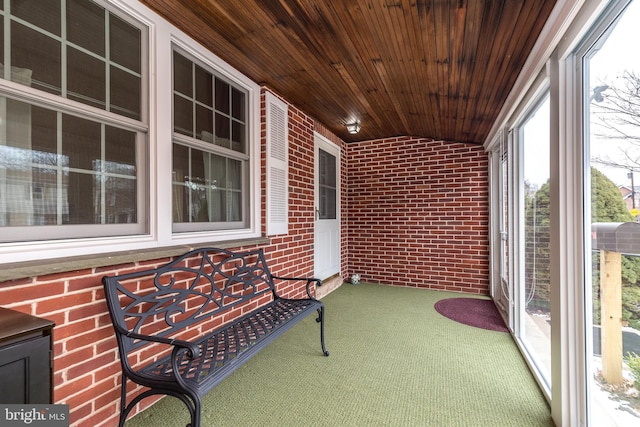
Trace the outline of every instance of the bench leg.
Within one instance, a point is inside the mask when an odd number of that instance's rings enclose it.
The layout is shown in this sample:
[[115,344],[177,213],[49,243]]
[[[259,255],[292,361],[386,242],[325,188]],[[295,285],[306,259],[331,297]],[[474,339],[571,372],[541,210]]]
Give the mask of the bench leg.
[[193,402],[193,409],[192,411],[190,407],[192,423],[187,426],[188,427],[200,427],[201,419],[201,405],[200,398],[197,396],[193,397],[192,396]]
[[317,309],[318,314],[318,318],[315,320],[320,323],[321,345],[324,356],[329,356],[329,352],[326,349],[325,344],[324,323],[324,304],[321,308]]
[[186,427],[200,427],[201,418],[200,414],[201,404],[199,398],[170,390],[150,389],[139,394],[126,406],[126,378],[124,374],[122,376],[121,401],[121,407],[119,423],[119,427],[125,427],[125,422],[132,409],[142,400],[147,397],[160,394],[165,395],[169,395],[177,398],[183,402],[189,411],[191,421]]
[[121,399],[120,410],[119,427],[123,427],[127,416],[130,410],[126,406],[126,383],[127,379],[123,372],[121,376]]

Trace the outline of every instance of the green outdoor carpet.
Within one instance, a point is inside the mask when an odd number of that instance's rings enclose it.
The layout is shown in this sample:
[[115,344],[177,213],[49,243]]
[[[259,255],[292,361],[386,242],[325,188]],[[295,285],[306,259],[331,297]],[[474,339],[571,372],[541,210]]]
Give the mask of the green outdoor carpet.
[[[553,426],[548,405],[527,367],[510,334],[480,329],[457,323],[438,314],[433,307],[437,300],[461,295],[420,289],[367,284],[345,284],[323,299],[326,306],[326,342],[330,357],[321,356],[319,326],[312,315],[286,333],[215,388],[203,400],[203,426],[229,427],[244,426],[473,426]],[[188,422],[188,411],[178,399],[168,397],[128,421],[127,427],[185,426]]]

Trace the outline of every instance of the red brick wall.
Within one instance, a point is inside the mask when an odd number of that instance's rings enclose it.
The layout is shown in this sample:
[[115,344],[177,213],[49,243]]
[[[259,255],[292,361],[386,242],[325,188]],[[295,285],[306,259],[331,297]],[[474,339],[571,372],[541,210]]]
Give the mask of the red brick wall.
[[348,248],[347,277],[357,272],[363,281],[480,294],[489,294],[488,229],[489,225],[488,174],[488,158],[481,146],[416,138],[403,137],[347,144],[347,198]]

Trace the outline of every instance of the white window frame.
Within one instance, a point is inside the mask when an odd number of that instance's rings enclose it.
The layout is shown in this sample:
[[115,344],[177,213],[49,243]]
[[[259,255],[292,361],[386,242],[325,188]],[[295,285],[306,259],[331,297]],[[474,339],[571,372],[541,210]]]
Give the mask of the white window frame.
[[[124,0],[93,0],[100,4],[135,20],[148,29],[148,50],[148,77],[142,91],[147,94],[148,114],[147,152],[143,154],[149,168],[144,172],[148,176],[146,233],[94,238],[46,240],[0,244],[0,264],[12,264],[29,261],[68,257],[107,254],[183,245],[194,245],[255,238],[261,237],[260,136],[260,86],[238,71],[141,3]],[[173,45],[181,49],[216,71],[234,84],[246,90],[248,107],[248,130],[247,153],[250,157],[248,164],[248,219],[246,227],[239,229],[173,233],[172,226],[171,191],[167,191],[171,186],[172,114],[172,57]],[[18,86],[14,83],[0,80],[0,89],[10,89],[18,96],[42,96],[31,89]],[[78,110],[90,111],[90,107],[77,105]],[[47,100],[48,94],[41,98]]]
[[[222,147],[218,145],[200,140],[174,131],[173,134],[173,145],[177,144],[187,148],[194,149],[206,154],[215,155],[230,160],[234,160],[240,162],[241,166],[242,188],[241,186],[242,201],[241,205],[242,213],[242,219],[238,221],[202,222],[193,222],[189,221],[177,222],[173,221],[173,227],[174,235],[178,235],[186,232],[197,232],[202,231],[206,232],[223,230],[223,232],[240,229],[245,229],[250,217],[249,202],[247,193],[249,186],[248,182],[249,171],[248,162],[250,158],[248,147],[249,143],[248,138],[246,138],[245,145],[245,152],[236,151],[226,147]],[[221,79],[237,90],[239,86],[227,81],[219,75],[216,70],[209,67],[182,50],[178,47],[174,47],[173,54],[178,54],[182,56],[193,64],[197,65],[212,73],[213,78]],[[245,117],[245,122],[248,128],[249,123]],[[229,205],[225,204],[225,209],[228,209]],[[214,113],[215,111],[215,99],[214,101]],[[171,203],[175,203],[174,198]]]
[[[509,144],[513,151],[513,157],[509,166],[514,172],[510,175],[512,182],[509,194],[512,209],[510,211],[512,227],[510,241],[512,252],[511,266],[512,284],[513,323],[517,343],[530,368],[534,372],[538,383],[548,400],[552,399],[551,392],[551,384],[552,378],[543,378],[541,368],[538,361],[525,344],[526,339],[522,334],[527,314],[523,305],[524,291],[522,284],[525,280],[525,252],[522,246],[526,244],[525,229],[525,212],[524,157],[524,127],[532,117],[536,114],[542,103],[550,94],[550,89],[546,72],[542,72],[537,78],[529,93],[524,99],[522,106],[522,113],[518,115],[517,123],[509,130]],[[553,209],[552,203],[549,210]]]
[[[592,367],[593,344],[591,339],[585,339],[592,334],[591,329],[593,324],[592,313],[592,266],[586,260],[591,258],[591,186],[590,142],[588,137],[590,121],[588,116],[589,104],[591,100],[584,86],[589,84],[589,70],[585,70],[583,60],[587,59],[589,54],[597,50],[600,39],[612,30],[611,23],[616,20],[630,2],[635,0],[623,0],[606,5],[592,24],[586,28],[586,33],[577,40],[577,47],[567,55],[565,60],[568,65],[566,77],[567,84],[572,84],[573,102],[568,110],[572,115],[572,121],[575,125],[571,132],[576,136],[574,149],[581,162],[576,161],[576,174],[580,178],[573,184],[581,189],[575,193],[580,194],[581,210],[575,213],[582,215],[577,221],[582,232],[582,244],[575,248],[575,257],[582,257],[578,264],[582,269],[581,274],[575,279],[584,285],[576,291],[576,299],[581,299],[580,304],[582,310],[578,325],[584,330],[583,339],[579,343],[579,347],[587,357],[580,364],[584,377],[583,392],[588,403],[593,401],[591,393],[593,381],[591,377]],[[595,426],[589,406],[586,406],[584,416],[586,420],[585,425]]]
[[[541,70],[546,67],[550,86],[551,136],[550,200],[551,204],[551,285],[552,313],[551,338],[553,394],[550,398],[551,413],[555,424],[559,426],[588,425],[588,407],[585,358],[586,352],[585,334],[584,287],[568,284],[584,284],[583,244],[588,237],[584,233],[583,181],[584,161],[581,122],[582,118],[581,93],[576,87],[576,65],[572,55],[576,47],[608,5],[616,0],[569,0],[557,3],[504,105],[485,143],[487,151],[493,150],[492,143],[498,130],[512,122],[526,103],[526,96]],[[490,248],[494,263],[499,261],[496,245]]]
[[[72,116],[99,124],[126,130],[136,134],[136,189],[137,199],[136,212],[138,221],[134,223],[108,224],[77,224],[28,226],[14,226],[0,227],[2,235],[1,241],[8,242],[0,246],[15,247],[29,242],[40,242],[44,240],[77,239],[87,238],[88,235],[99,236],[120,236],[124,234],[147,234],[147,199],[148,178],[146,161],[148,122],[148,89],[148,63],[147,59],[148,33],[145,25],[127,14],[122,13],[116,9],[105,4],[95,2],[119,18],[141,30],[141,91],[140,120],[133,119],[108,111],[107,106],[103,109],[73,100],[66,97],[67,93],[64,69],[61,84],[62,95],[51,94],[16,82],[0,79],[0,98],[16,100],[32,106],[46,109],[59,115]],[[1,106],[4,115],[6,103],[2,99]],[[67,23],[63,19],[62,24],[63,32]],[[66,56],[62,55],[61,59],[65,62]],[[60,123],[56,131],[60,131]]]
[[513,272],[514,253],[517,249],[512,248],[513,214],[513,207],[511,185],[510,183],[505,190],[504,180],[512,183],[513,166],[510,160],[513,156],[512,139],[507,129],[502,128],[494,138],[490,153],[490,197],[491,201],[490,230],[490,244],[496,255],[490,257],[491,283],[491,295],[508,323],[509,328],[513,329],[514,310],[513,295]]

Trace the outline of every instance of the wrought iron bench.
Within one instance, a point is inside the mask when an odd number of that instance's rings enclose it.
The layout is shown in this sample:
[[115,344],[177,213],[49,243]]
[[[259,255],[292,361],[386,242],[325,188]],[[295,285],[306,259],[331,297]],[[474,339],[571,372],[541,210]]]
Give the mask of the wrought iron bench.
[[[235,370],[266,346],[305,317],[315,312],[319,323],[322,354],[328,356],[324,341],[324,304],[312,296],[311,285],[321,285],[319,279],[277,277],[270,273],[262,250],[235,252],[214,248],[205,248],[189,252],[162,267],[115,276],[103,276],[106,299],[118,344],[122,370],[120,426],[122,426],[133,407],[144,398],[159,394],[170,395],[181,399],[189,410],[192,427],[200,427],[201,398]],[[307,299],[290,299],[279,297],[273,281],[306,281]],[[127,406],[127,379],[148,389],[135,396]]]

